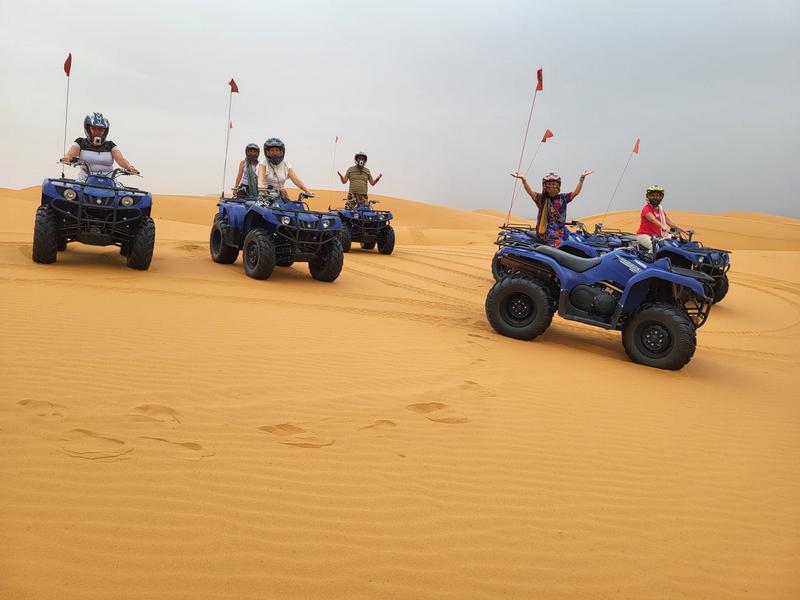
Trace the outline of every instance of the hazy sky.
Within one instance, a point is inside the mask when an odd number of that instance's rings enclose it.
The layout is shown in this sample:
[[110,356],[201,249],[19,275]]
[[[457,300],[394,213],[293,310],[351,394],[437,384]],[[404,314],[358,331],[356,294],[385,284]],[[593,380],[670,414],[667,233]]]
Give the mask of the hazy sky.
[[[335,166],[344,171],[356,150],[366,150],[373,174],[385,173],[375,192],[464,208],[507,209],[512,187],[510,172],[517,164],[538,66],[544,67],[544,91],[537,96],[526,165],[546,127],[556,133],[541,149],[530,176],[536,182],[545,171],[558,170],[571,190],[581,169],[594,169],[572,211],[580,215],[604,210],[636,138],[641,137],[641,154],[633,158],[611,210],[639,208],[645,186],[655,183],[667,188],[665,207],[700,211],[753,210],[800,216],[795,194],[800,146],[800,8],[798,0],[672,2],[397,1],[176,2],[128,2],[0,0],[0,187],[25,187],[58,174],[64,123],[65,76],[61,67],[68,52],[73,52],[68,141],[82,134],[83,115],[100,110],[111,120],[111,138],[146,176],[136,183],[157,193],[210,194],[221,189],[230,78],[235,78],[242,93],[234,95],[227,183],[229,189],[245,144],[277,135],[287,143],[287,159],[310,187],[330,188],[334,136],[341,135]],[[519,200],[528,216],[533,207],[527,198]]]

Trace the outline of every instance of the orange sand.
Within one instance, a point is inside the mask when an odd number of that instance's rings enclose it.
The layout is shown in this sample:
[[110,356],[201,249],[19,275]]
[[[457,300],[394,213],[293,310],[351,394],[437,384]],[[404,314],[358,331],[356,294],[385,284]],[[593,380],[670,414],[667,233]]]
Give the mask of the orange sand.
[[[698,334],[698,349],[692,362],[680,372],[663,372],[629,363],[616,334],[556,319],[550,331],[534,342],[515,341],[492,333],[482,305],[492,281],[489,266],[499,215],[490,211],[468,212],[387,197],[380,207],[395,211],[399,245],[391,257],[355,250],[346,256],[343,274],[333,285],[312,281],[304,264],[277,270],[268,282],[246,278],[240,265],[212,264],[206,247],[213,197],[156,197],[157,250],[149,272],[128,270],[116,250],[71,244],[53,266],[30,262],[32,226],[39,190],[0,190],[4,219],[0,229],[0,398],[0,597],[17,599],[508,598],[587,599],[610,598],[775,599],[800,597],[800,406],[795,377],[800,363],[800,220],[756,214],[674,213],[676,222],[694,227],[702,241],[734,250],[730,293]],[[633,227],[636,213],[609,214],[607,225]],[[343,194],[330,192],[312,203],[319,209]]]

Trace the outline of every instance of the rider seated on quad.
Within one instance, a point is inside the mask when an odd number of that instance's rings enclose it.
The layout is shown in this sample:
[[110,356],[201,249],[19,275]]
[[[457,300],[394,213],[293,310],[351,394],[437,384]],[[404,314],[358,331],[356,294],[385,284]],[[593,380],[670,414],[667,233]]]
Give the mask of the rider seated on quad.
[[670,236],[671,230],[684,231],[669,218],[666,212],[660,205],[664,197],[664,189],[660,186],[655,185],[649,187],[646,191],[646,202],[640,214],[640,225],[637,231],[637,242],[646,249],[651,252],[653,251],[652,242],[652,237],[661,238]]
[[257,172],[259,164],[260,149],[258,145],[254,143],[249,143],[245,149],[245,158],[240,162],[233,191],[236,197],[242,198],[247,197],[254,197],[258,195],[258,185]]
[[266,140],[264,144],[265,161],[258,166],[258,191],[270,196],[277,195],[285,199],[289,199],[284,184],[288,178],[309,197],[314,197],[313,193],[308,190],[303,182],[297,175],[290,164],[284,161],[285,151],[285,145],[280,139],[272,137]]
[[344,176],[337,171],[342,184],[350,182],[348,195],[345,207],[351,209],[367,203],[368,198],[368,184],[374,186],[379,182],[382,177],[382,172],[377,178],[373,179],[370,171],[365,165],[367,161],[367,155],[363,152],[359,152],[354,155],[355,165],[348,168]]
[[110,173],[113,169],[114,160],[124,169],[133,174],[139,174],[138,170],[130,164],[113,141],[107,140],[110,127],[109,121],[99,112],[95,112],[86,116],[84,120],[84,130],[86,137],[76,139],[60,162],[68,164],[83,161],[77,180],[83,182],[91,173]]
[[567,205],[575,199],[581,192],[585,178],[594,172],[590,170],[583,170],[580,175],[579,181],[573,192],[560,193],[561,177],[556,173],[549,173],[542,178],[543,190],[540,194],[532,190],[524,176],[517,172],[510,174],[514,177],[521,180],[526,191],[538,208],[536,231],[537,235],[546,243],[555,247],[559,246],[569,233],[566,227],[566,217]]

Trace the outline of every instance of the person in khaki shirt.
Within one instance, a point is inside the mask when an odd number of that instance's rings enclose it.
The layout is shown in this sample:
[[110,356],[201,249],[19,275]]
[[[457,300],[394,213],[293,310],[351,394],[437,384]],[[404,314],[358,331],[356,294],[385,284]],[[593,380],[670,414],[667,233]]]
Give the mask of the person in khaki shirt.
[[363,152],[359,152],[355,154],[354,159],[356,164],[348,169],[344,175],[337,171],[342,184],[350,182],[347,205],[355,206],[366,202],[368,198],[368,184],[375,186],[382,177],[382,172],[377,178],[373,179],[370,170],[365,166],[367,159],[367,155]]

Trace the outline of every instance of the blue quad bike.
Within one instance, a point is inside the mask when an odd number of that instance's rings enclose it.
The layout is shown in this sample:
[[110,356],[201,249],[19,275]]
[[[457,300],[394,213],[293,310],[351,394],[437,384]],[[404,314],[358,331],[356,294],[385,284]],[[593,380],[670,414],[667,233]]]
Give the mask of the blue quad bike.
[[212,261],[223,264],[233,264],[242,250],[244,272],[254,279],[268,279],[276,266],[288,267],[297,262],[307,262],[311,276],[318,281],[334,282],[341,272],[343,264],[343,252],[339,237],[342,225],[338,216],[332,213],[311,211],[303,200],[309,197],[301,192],[296,202],[279,196],[224,198],[220,199],[210,234],[210,252]]
[[369,201],[350,205],[343,208],[334,209],[342,223],[340,238],[343,252],[349,252],[353,242],[360,242],[362,249],[373,250],[377,244],[378,253],[387,255],[392,254],[395,246],[395,232],[391,224],[393,216],[390,211],[376,210],[372,207],[380,201],[370,200]]
[[[564,224],[568,227],[566,237],[558,247],[564,251],[578,256],[589,257],[596,257],[615,248],[623,247],[629,245],[629,240],[614,236],[590,236],[586,230],[584,224],[578,221],[571,221]],[[539,237],[535,229],[528,224],[507,224],[500,226],[497,238],[494,243],[500,247],[528,246],[532,243],[546,244],[545,240]],[[496,253],[491,264],[491,268],[494,279],[498,281],[510,273],[509,269],[500,264],[499,257]]]
[[713,300],[712,277],[702,272],[672,265],[668,258],[655,259],[651,254],[634,247],[617,249],[594,258],[583,258],[549,246],[534,242],[499,248],[497,255],[499,264],[509,273],[494,284],[487,296],[485,306],[488,322],[500,335],[530,341],[545,332],[550,325],[555,311],[563,318],[611,330],[621,330],[624,350],[633,362],[661,369],[679,370],[689,362],[696,349],[696,329],[706,323]]
[[[714,295],[714,303],[718,303],[727,295],[729,284],[727,273],[730,268],[730,251],[703,246],[699,241],[693,239],[694,231],[673,229],[673,237],[656,239],[654,244],[656,258],[669,258],[673,265],[705,273],[713,278],[712,288]],[[568,239],[559,248],[579,256],[595,257],[614,248],[636,244],[636,235],[615,229],[608,229],[596,224],[594,234],[590,235],[584,230],[571,233]]]
[[[714,295],[714,303],[720,302],[727,294],[729,285],[727,273],[730,267],[730,251],[706,247],[693,238],[694,231],[674,230],[675,237],[655,240],[654,245],[656,249],[655,259],[669,258],[673,265],[705,273],[713,278],[712,288]],[[570,228],[567,236],[558,248],[573,255],[586,258],[594,258],[618,248],[631,247],[637,244],[635,234],[615,229],[604,228],[599,224],[595,225],[594,232],[590,234],[581,222],[573,221],[565,224]],[[524,243],[528,241],[540,241],[534,232],[528,225],[513,225],[511,231],[501,231],[495,243],[502,247],[511,243]],[[503,274],[503,269],[497,260],[492,261],[492,271],[496,281]]]
[[[33,262],[46,264],[56,262],[58,252],[66,249],[68,243],[75,242],[97,246],[119,245],[121,255],[126,257],[128,267],[140,270],[147,270],[151,263],[155,240],[155,224],[151,217],[152,197],[150,193],[131,187],[124,186],[116,181],[119,176],[132,174],[123,169],[115,169],[108,173],[90,173],[84,182],[69,178],[45,179],[42,185],[41,205],[36,209],[32,253]],[[89,167],[84,161],[74,160],[69,165]]]

